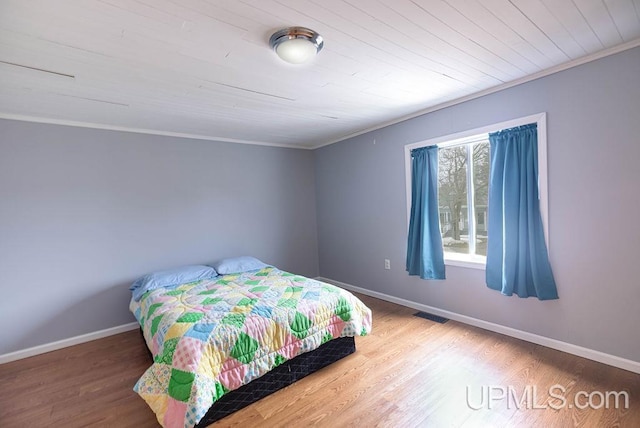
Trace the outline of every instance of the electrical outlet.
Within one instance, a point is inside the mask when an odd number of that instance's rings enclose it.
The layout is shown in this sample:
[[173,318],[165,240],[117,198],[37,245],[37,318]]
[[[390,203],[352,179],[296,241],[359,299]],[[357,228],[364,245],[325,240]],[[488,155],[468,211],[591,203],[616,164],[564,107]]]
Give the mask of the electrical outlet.
[[384,266],[385,270],[390,270],[390,259],[385,259],[384,262]]

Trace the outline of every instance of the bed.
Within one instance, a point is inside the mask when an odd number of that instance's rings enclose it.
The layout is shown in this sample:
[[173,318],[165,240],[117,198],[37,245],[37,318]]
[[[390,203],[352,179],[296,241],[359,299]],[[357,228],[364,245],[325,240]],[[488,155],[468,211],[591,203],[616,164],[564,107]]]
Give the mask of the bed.
[[133,389],[148,403],[163,427],[182,427],[205,426],[355,351],[354,337],[368,334],[371,329],[371,311],[351,293],[329,284],[280,270],[272,266],[260,265],[258,269],[219,275],[212,270],[188,275],[176,275],[164,283],[160,281],[142,289],[132,286],[133,296],[129,307],[139,322],[153,361]]

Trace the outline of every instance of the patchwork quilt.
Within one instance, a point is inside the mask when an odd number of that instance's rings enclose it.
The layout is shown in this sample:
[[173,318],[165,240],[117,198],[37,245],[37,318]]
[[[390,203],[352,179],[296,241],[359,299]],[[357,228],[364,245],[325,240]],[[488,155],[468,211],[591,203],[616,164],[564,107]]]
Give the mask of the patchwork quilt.
[[371,331],[371,311],[358,299],[349,292],[329,284],[269,267],[261,270],[203,280],[169,289],[158,289],[147,292],[138,303],[132,299],[130,307],[142,327],[146,342],[154,357],[154,362],[133,388],[148,404],[156,414],[161,425],[165,427],[192,427],[203,417],[212,404],[226,393],[250,382],[297,355],[314,350],[325,342],[339,337],[365,335]]

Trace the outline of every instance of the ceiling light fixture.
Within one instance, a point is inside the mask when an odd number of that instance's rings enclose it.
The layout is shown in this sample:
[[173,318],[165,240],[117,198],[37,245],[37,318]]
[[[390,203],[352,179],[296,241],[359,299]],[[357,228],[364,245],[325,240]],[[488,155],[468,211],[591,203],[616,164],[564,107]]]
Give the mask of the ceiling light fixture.
[[307,28],[301,27],[289,27],[276,32],[270,37],[269,44],[281,59],[292,64],[301,64],[307,62],[321,50],[323,46],[323,38],[316,32]]

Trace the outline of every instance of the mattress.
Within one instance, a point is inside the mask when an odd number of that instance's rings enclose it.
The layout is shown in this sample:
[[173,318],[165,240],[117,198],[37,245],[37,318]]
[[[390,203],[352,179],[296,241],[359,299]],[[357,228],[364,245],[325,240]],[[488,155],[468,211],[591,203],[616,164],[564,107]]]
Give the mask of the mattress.
[[169,289],[158,289],[147,292],[138,303],[132,299],[130,308],[140,323],[147,345],[153,356],[154,363],[143,375],[134,388],[156,414],[160,424],[166,427],[192,427],[202,420],[213,404],[231,391],[237,390],[300,355],[314,351],[324,344],[338,338],[369,334],[371,327],[371,311],[351,293],[329,284],[269,267],[260,270],[202,280]]

